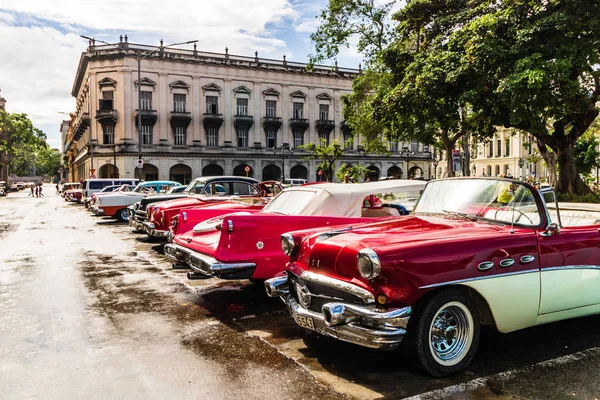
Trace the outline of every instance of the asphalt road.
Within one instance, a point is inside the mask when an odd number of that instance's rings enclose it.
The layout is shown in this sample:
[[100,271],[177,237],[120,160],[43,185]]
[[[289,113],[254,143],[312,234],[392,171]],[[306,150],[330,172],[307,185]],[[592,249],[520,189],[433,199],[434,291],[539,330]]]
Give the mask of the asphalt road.
[[0,399],[232,399],[400,399],[600,399],[600,316],[556,323],[505,335],[483,329],[479,352],[467,371],[451,378],[433,379],[424,375],[398,352],[378,352],[328,339],[306,339],[303,332],[288,316],[279,300],[267,298],[261,285],[240,281],[201,280],[188,282],[184,271],[172,269],[159,244],[111,219],[93,217],[81,206],[64,202],[48,184],[43,198],[32,198],[22,191],[0,199]]

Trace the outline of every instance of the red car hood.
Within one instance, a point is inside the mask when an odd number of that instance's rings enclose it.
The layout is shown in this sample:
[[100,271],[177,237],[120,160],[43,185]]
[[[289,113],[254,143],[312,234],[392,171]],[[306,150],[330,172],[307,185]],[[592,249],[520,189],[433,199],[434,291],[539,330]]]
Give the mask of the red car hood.
[[[417,254],[421,256],[427,244],[435,243],[436,248],[450,251],[460,243],[465,244],[474,239],[481,241],[487,236],[497,237],[500,232],[510,229],[510,227],[483,222],[476,222],[460,219],[445,218],[433,216],[417,216],[410,216],[355,226],[346,231],[346,227],[335,227],[329,232],[311,235],[302,243],[297,259],[303,268],[333,276],[341,276],[351,279],[357,277],[356,266],[357,252],[366,248],[370,248],[376,251],[382,263],[395,264],[404,260],[411,259]],[[311,265],[311,260],[318,260],[319,264],[317,268]]]

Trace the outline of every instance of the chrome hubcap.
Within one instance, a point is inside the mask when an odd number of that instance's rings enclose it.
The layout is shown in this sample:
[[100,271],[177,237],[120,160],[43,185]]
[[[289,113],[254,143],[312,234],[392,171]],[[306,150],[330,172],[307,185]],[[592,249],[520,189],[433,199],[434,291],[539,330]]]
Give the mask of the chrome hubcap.
[[433,319],[430,331],[430,348],[434,357],[439,362],[444,365],[453,365],[461,361],[469,350],[473,335],[473,324],[471,315],[468,309],[462,303],[448,303],[439,310]]

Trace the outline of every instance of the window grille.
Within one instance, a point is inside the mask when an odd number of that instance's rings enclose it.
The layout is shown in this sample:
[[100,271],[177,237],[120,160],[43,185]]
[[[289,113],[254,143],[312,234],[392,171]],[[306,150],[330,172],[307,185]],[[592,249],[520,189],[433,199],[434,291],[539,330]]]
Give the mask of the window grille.
[[237,115],[240,116],[247,116],[248,114],[248,99],[246,98],[237,98]]
[[177,146],[182,146],[186,145],[186,130],[188,130],[184,127],[175,127],[174,130],[174,144]]
[[144,110],[152,110],[152,92],[142,91],[140,92],[141,102],[141,109]]
[[173,107],[174,112],[186,112],[186,95],[184,94],[174,94],[173,97],[174,105],[174,109]]
[[244,129],[240,129],[237,131],[238,137],[238,147],[248,147],[248,130]]
[[207,146],[212,147],[216,147],[218,144],[218,130],[215,128],[208,128],[207,131]]
[[272,130],[267,130],[266,133],[266,147],[268,148],[272,148],[276,147],[276,132]]
[[293,118],[296,119],[300,119],[304,118],[303,115],[303,113],[304,103],[293,102]]
[[303,136],[304,136],[302,132],[294,132],[293,135],[294,147],[297,148],[298,148],[304,144]]
[[320,104],[319,107],[319,119],[322,120],[329,120],[329,105],[325,104]]
[[152,139],[152,135],[153,127],[150,125],[142,125],[141,128],[142,145],[149,145],[153,143]]
[[104,125],[103,128],[103,143],[106,144],[114,144],[114,130],[115,126],[113,125]]
[[266,117],[276,117],[277,102],[273,100],[267,100],[266,103]]

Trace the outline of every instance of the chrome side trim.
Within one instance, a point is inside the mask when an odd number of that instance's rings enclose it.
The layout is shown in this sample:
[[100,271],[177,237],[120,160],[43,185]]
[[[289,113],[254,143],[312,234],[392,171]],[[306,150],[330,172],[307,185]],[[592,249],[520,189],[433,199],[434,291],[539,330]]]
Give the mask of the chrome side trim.
[[513,259],[508,258],[500,261],[500,264],[499,262],[500,267],[505,268],[511,266],[515,263],[515,260]]
[[552,267],[542,268],[542,272],[551,271],[563,270],[568,269],[570,270],[575,269],[585,269],[600,270],[600,266],[592,265],[576,265],[572,266],[568,266]]
[[482,262],[478,264],[477,269],[480,271],[486,271],[490,269],[494,266],[494,263],[489,261],[485,261],[487,262]]
[[474,281],[497,278],[532,273],[539,273],[539,269],[530,269],[532,270],[519,271],[490,275],[486,276],[482,276],[471,278],[444,282],[423,286],[419,287],[419,289],[433,288],[443,286],[455,284],[459,284]]
[[525,255],[521,257],[520,260],[521,263],[526,264],[534,261],[535,260],[535,256],[531,255]]
[[319,274],[314,273],[307,271],[303,271],[300,276],[304,280],[327,286],[347,292],[360,298],[367,304],[375,303],[375,299],[373,294],[367,290],[359,287],[353,284]]

